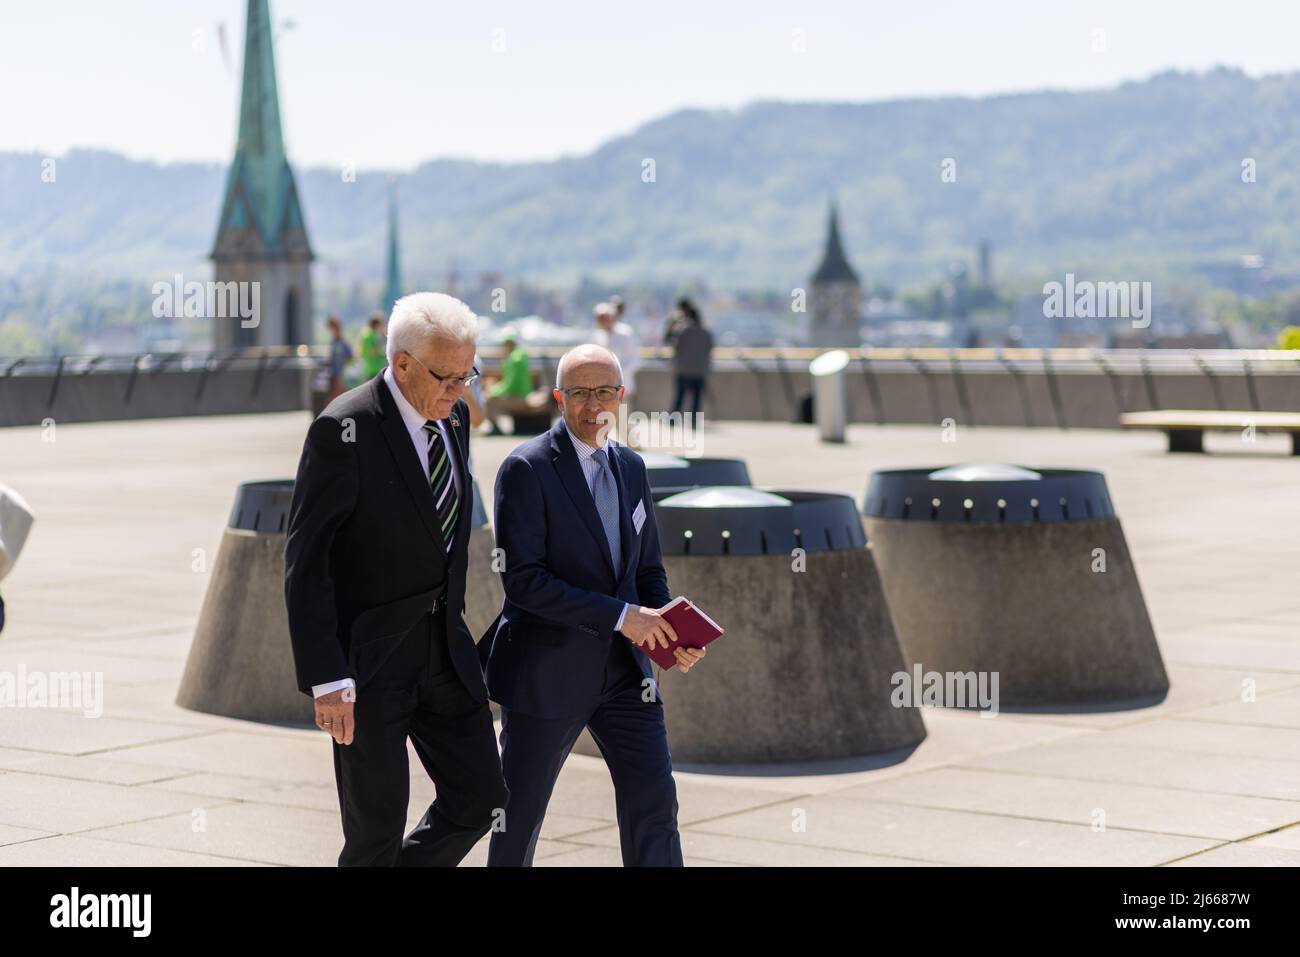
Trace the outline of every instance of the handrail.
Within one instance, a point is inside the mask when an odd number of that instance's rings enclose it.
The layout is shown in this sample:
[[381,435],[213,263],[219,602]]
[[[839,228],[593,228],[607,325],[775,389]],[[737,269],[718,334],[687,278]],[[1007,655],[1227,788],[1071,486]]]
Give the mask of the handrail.
[[[1054,375],[1108,369],[1108,374],[1131,373],[1142,375],[1191,374],[1206,377],[1216,373],[1257,376],[1281,373],[1300,373],[1300,350],[1260,349],[1148,349],[871,347],[846,347],[848,354],[870,364],[873,369],[912,368],[927,362],[962,372],[1005,372],[1009,363],[1022,363],[1025,367],[1050,368]],[[82,353],[0,356],[0,378],[58,374],[61,369],[76,370],[79,375],[140,372],[155,374],[188,362],[200,369],[213,354],[208,348],[195,351],[119,353]],[[807,347],[746,347],[716,346],[711,355],[716,366],[795,373],[825,350]],[[229,363],[250,369],[270,361],[296,360],[319,364],[328,360],[327,345],[247,347],[229,352]],[[539,364],[556,362],[571,346],[529,346],[530,359]],[[671,361],[671,350],[661,346],[642,346],[640,358],[654,368]],[[500,348],[484,345],[478,350],[485,359],[499,359]]]

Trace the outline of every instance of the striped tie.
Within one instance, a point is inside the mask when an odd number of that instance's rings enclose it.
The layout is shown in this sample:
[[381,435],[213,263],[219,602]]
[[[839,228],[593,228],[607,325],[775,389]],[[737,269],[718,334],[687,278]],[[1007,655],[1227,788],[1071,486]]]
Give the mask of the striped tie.
[[593,498],[609,544],[614,569],[617,578],[621,578],[621,541],[618,494],[605,449],[599,449],[592,453],[591,459],[598,467],[592,488]]
[[441,432],[435,420],[428,420],[424,425],[424,429],[431,434],[428,455],[430,472],[429,479],[444,543],[449,553],[452,546],[458,513],[458,497],[455,492],[451,463]]

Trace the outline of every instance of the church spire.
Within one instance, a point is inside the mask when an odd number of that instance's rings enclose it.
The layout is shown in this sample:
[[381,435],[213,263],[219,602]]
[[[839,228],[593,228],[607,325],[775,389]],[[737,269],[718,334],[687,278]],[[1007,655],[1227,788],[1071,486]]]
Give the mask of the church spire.
[[854,347],[860,343],[861,301],[861,286],[857,275],[849,263],[840,236],[837,207],[833,200],[830,205],[827,236],[822,260],[812,277],[812,314],[809,332],[809,344],[819,348],[833,348]]
[[858,277],[848,261],[843,248],[839,232],[837,208],[833,200],[830,206],[828,232],[823,259],[811,279],[815,283],[844,282],[858,283]]
[[381,307],[384,312],[390,311],[395,301],[403,295],[400,270],[397,208],[394,189],[390,182],[388,197],[388,232],[386,286]]
[[272,28],[267,0],[252,0],[248,3],[242,81],[242,92],[237,149],[272,161],[285,159],[280,119],[274,57]]
[[220,349],[307,344],[314,340],[311,271],[312,253],[299,200],[295,179],[287,158],[282,133],[274,57],[272,20],[267,0],[248,0],[238,129],[234,157],[227,174],[212,257],[216,283],[248,283],[257,293],[254,317],[212,316],[214,345]]
[[248,256],[300,259],[312,259],[293,173],[288,163],[282,133],[274,57],[272,21],[267,0],[248,0],[238,132],[234,159],[229,170],[213,258]]

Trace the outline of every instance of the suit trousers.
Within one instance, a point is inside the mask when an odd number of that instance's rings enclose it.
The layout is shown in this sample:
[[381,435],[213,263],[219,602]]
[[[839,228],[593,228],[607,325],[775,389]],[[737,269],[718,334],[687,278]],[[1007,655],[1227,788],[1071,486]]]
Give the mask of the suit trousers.
[[600,699],[589,712],[573,718],[547,719],[502,707],[502,765],[510,796],[503,829],[494,828],[489,847],[488,866],[531,866],[546,809],[560,771],[584,726],[588,728],[607,764],[613,781],[623,865],[628,866],[682,866],[683,860],[677,823],[678,807],[662,705],[655,700],[643,701],[643,678],[625,638],[616,634],[611,638]]
[[[487,831],[506,805],[508,795],[502,774],[489,704],[475,700],[458,677],[446,649],[445,608],[427,615],[404,637],[368,682],[356,692],[354,741],[349,745],[332,744],[344,836],[339,866],[456,866]],[[436,798],[404,840],[409,796],[408,737],[436,789]]]

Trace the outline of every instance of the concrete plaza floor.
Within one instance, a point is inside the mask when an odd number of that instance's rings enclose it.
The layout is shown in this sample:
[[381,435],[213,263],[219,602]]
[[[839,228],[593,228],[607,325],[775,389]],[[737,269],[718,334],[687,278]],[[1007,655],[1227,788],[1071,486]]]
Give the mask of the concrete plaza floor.
[[[844,447],[822,446],[809,426],[723,422],[707,431],[703,453],[744,457],[756,484],[842,491],[860,501],[871,469],[984,461],[1102,469],[1127,535],[1173,686],[1165,702],[1143,710],[980,716],[925,708],[928,737],[906,760],[881,768],[867,761],[818,766],[677,770],[683,845],[690,865],[1300,865],[1300,460],[1286,456],[1286,439],[1209,436],[1205,456],[1170,456],[1159,436],[1112,432],[965,428],[949,444],[938,427],[854,426]],[[22,561],[3,585],[10,620],[0,642],[0,672],[75,671],[104,674],[104,715],[46,708],[0,708],[0,865],[331,865],[342,843],[328,740],[319,731],[263,725],[186,711],[173,702],[210,570],[238,481],[292,476],[308,416],[293,414],[250,416],[0,429],[0,479],[26,496],[39,517]],[[561,775],[538,850],[538,865],[619,865],[612,785],[601,759],[572,755]],[[473,448],[485,493],[512,438],[482,438]],[[432,786],[413,758],[412,822],[432,798]],[[465,863],[484,863],[486,840]],[[1107,814],[1104,831],[1092,826],[1098,808]],[[674,593],[690,593],[689,582],[672,582]]]

